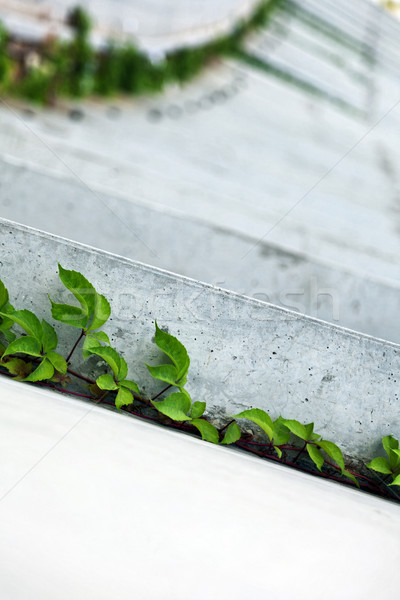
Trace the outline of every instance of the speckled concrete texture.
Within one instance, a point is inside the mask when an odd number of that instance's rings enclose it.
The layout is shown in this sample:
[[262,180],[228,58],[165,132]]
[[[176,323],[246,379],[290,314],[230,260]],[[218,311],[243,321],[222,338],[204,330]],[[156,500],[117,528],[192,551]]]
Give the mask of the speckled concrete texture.
[[[400,423],[398,405],[400,358],[399,346],[361,335],[202,283],[5,221],[0,221],[1,256],[0,276],[7,286],[16,308],[32,308],[39,316],[51,319],[47,292],[51,293],[53,299],[68,301],[57,275],[57,260],[66,268],[80,270],[110,301],[113,312],[106,329],[116,347],[126,358],[130,367],[130,377],[137,380],[145,394],[157,390],[143,363],[155,364],[162,357],[152,342],[155,319],[185,344],[192,359],[188,387],[194,399],[207,401],[211,412],[230,415],[245,407],[257,406],[269,411],[274,418],[281,414],[305,421],[314,421],[318,432],[339,444],[347,454],[366,459],[378,450],[381,436],[388,434],[399,435]],[[70,348],[77,336],[77,330],[58,326],[62,351]],[[98,369],[93,357],[88,365],[74,365],[91,374]]]

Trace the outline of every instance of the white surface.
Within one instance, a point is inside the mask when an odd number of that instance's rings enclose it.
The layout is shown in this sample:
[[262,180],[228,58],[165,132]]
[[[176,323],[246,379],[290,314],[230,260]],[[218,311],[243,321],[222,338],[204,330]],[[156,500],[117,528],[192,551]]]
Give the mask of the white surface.
[[1,597],[8,600],[111,600],[202,600],[258,598],[309,600],[316,592],[319,600],[364,600],[398,596],[398,586],[395,576],[400,558],[400,510],[398,506],[325,481],[320,480],[226,449],[220,448],[156,426],[1,378],[0,383],[0,567]]

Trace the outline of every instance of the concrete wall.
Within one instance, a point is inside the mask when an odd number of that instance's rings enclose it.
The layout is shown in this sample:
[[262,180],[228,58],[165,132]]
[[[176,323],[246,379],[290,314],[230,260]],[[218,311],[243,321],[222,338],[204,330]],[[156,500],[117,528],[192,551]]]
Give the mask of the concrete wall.
[[[378,450],[381,436],[388,434],[399,435],[398,382],[400,367],[400,346],[341,329],[276,307],[138,263],[2,220],[0,224],[1,260],[0,277],[8,287],[17,308],[30,308],[48,319],[50,314],[47,295],[50,290],[53,298],[67,301],[57,277],[57,260],[65,267],[79,269],[110,301],[114,312],[107,328],[115,346],[124,354],[131,368],[130,376],[137,380],[146,394],[156,389],[143,363],[154,363],[160,356],[151,341],[155,319],[184,342],[192,359],[188,388],[194,399],[207,401],[212,412],[231,414],[245,407],[256,406],[267,409],[274,418],[280,414],[306,421],[314,421],[318,432],[341,445],[346,454],[368,459]],[[72,346],[77,331],[67,329],[61,347]],[[94,373],[96,360],[91,358],[91,365],[85,365],[84,371]]]
[[0,210],[2,216],[35,227],[136,260],[206,282],[355,330],[398,343],[400,339],[400,322],[397,317],[400,285],[393,281],[364,276],[345,268],[338,264],[319,261],[304,254],[287,251],[275,244],[260,242],[254,252],[254,238],[183,215],[156,208],[143,206],[114,195],[102,193],[100,197],[78,181],[71,181],[36,172],[30,166],[17,166],[0,161]]

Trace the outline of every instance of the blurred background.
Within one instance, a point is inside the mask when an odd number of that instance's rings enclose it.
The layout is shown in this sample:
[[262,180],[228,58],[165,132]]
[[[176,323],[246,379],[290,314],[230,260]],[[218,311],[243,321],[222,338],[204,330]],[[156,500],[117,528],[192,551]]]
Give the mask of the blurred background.
[[400,43],[399,2],[374,3],[365,0],[272,0],[260,3],[250,0],[190,0],[110,0],[82,2],[79,7],[68,0],[0,0],[0,216],[246,295],[390,341],[400,342],[400,327],[398,323],[400,248]]

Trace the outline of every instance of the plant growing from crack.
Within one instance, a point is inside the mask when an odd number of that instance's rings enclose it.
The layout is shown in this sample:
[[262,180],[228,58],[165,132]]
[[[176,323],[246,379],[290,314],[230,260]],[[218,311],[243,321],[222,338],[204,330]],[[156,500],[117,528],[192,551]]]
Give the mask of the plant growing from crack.
[[[231,416],[231,420],[218,429],[206,415],[206,402],[192,399],[185,387],[188,377],[190,358],[184,345],[175,337],[158,326],[156,320],[154,342],[166,357],[160,365],[146,365],[151,377],[168,385],[150,400],[142,396],[138,384],[128,377],[128,363],[111,344],[108,336],[102,329],[110,317],[112,309],[106,298],[79,272],[65,269],[59,264],[59,279],[77,302],[73,304],[58,303],[50,299],[52,317],[62,324],[79,329],[79,335],[66,358],[57,352],[58,338],[53,326],[27,309],[15,310],[9,300],[9,294],[4,284],[0,280],[0,366],[7,370],[12,378],[41,385],[49,385],[63,392],[83,396],[64,388],[71,382],[71,376],[89,384],[91,396],[83,395],[95,401],[108,403],[107,396],[112,394],[117,411],[125,410],[132,411],[132,405],[136,404],[155,409],[161,421],[168,420],[172,425],[192,432],[197,431],[205,441],[217,444],[236,445],[261,456],[287,464],[296,465],[300,457],[307,457],[321,473],[325,465],[336,470],[359,486],[359,479],[369,480],[366,476],[356,475],[346,468],[342,452],[336,444],[323,438],[314,431],[314,423],[303,424],[295,419],[287,419],[281,416],[273,420],[267,412],[258,408],[252,408]],[[398,439],[387,435],[382,441],[388,458],[377,457],[367,465],[371,470],[392,478],[391,486],[400,486],[400,452]],[[70,360],[80,343],[83,362],[94,356],[101,360],[108,371],[93,380],[71,369]],[[253,442],[242,431],[240,425],[244,419],[261,429],[268,443]],[[370,480],[368,485],[378,487],[387,484]],[[254,443],[266,450],[260,451],[248,446]],[[164,394],[172,388],[176,388],[168,396]],[[289,454],[296,454],[290,461]],[[19,328],[24,332],[17,336]],[[56,387],[60,382],[63,388]]]

